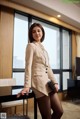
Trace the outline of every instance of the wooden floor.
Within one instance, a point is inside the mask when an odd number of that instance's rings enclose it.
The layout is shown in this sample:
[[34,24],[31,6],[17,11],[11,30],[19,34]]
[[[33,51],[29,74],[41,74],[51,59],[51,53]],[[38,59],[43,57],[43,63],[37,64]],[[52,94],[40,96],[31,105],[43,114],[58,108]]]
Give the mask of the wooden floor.
[[[61,119],[80,119],[80,100],[76,100],[72,101],[73,100],[69,100],[67,101],[62,101],[62,105],[63,107],[64,113]],[[28,110],[28,116],[31,118],[29,119],[34,119],[34,113],[33,106],[30,106]],[[21,110],[19,106],[19,112],[16,114],[21,115],[22,115],[22,107]],[[38,115],[38,119],[42,119],[40,114],[38,109],[37,117]],[[12,116],[12,112],[11,109],[8,109],[9,115],[11,110],[11,114]]]
[[[80,119],[80,101],[76,100],[75,101],[69,100],[71,101],[63,101],[62,104],[64,111],[64,113],[61,119]],[[28,114],[31,119],[33,119],[33,111],[29,111],[29,113]],[[41,118],[39,111],[38,112],[38,119],[42,119]]]

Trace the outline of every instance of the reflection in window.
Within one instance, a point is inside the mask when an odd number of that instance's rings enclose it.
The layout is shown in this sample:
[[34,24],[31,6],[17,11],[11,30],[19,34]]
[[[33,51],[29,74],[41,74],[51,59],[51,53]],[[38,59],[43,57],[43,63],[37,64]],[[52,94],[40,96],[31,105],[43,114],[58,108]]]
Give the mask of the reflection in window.
[[45,23],[35,20],[32,20],[33,24],[35,22],[42,24],[43,28],[44,26],[45,34],[45,38],[43,42],[43,44],[49,55],[50,64],[52,69],[59,69],[60,67],[60,51],[59,53],[60,49],[59,44],[60,46],[59,39],[59,28],[55,27],[56,26],[49,25]]
[[25,49],[28,42],[28,18],[22,15],[16,14],[15,13],[14,26],[14,44],[13,59],[13,68],[24,68],[25,66]]

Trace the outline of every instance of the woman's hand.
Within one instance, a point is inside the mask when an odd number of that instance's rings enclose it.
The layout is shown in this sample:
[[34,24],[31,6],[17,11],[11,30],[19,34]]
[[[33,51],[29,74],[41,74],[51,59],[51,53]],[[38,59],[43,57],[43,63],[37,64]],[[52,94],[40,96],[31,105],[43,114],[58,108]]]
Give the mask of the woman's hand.
[[17,94],[17,97],[21,97],[20,96],[25,94],[28,95],[30,88],[28,86],[27,88],[23,88],[20,93]]
[[55,91],[58,92],[58,83],[55,83]]

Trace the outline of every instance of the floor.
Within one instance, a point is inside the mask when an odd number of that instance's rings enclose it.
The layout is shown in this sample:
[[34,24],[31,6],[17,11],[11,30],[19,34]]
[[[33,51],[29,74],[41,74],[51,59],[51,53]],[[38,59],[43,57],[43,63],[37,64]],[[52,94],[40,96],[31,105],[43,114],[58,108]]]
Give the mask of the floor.
[[80,119],[80,101],[76,100],[76,101],[71,102],[73,101],[62,102],[63,107],[64,111],[64,113],[62,117],[62,119]]
[[[71,101],[73,100],[69,100],[67,101],[62,101],[62,105],[63,107],[64,113],[61,119],[80,119],[80,100],[75,100]],[[32,107],[28,109],[28,117],[29,115],[30,119],[34,119],[34,115],[33,110],[34,112],[33,107]],[[38,109],[38,115],[37,113],[38,118],[36,119],[42,119],[40,114]],[[22,115],[21,110],[18,114]],[[9,112],[10,114],[10,109]]]
[[[73,100],[75,101],[69,100],[71,101],[63,101],[62,104],[64,111],[64,113],[61,119],[80,119],[80,100]],[[35,119],[33,118],[34,114],[33,116],[33,111],[31,111],[27,114],[29,115],[30,119]],[[42,119],[41,118],[39,111],[38,112],[38,119]]]

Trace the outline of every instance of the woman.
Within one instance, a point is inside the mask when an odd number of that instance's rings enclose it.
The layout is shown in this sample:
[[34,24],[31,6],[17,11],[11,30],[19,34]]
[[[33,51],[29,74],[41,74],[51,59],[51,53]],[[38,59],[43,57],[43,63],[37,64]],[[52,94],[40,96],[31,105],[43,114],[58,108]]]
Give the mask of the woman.
[[[41,42],[43,42],[45,36],[45,32],[43,28],[40,24],[36,23],[32,24],[29,30],[29,38],[30,42],[27,46],[26,51],[26,57],[25,74],[25,81],[24,88],[17,96],[24,95],[24,93],[28,94],[31,87],[34,92],[37,100],[38,105],[42,118],[43,119],[60,119],[63,113],[63,111],[60,100],[59,100],[57,92],[58,92],[58,84],[57,84],[52,71],[49,64],[49,60],[47,52],[44,48]],[[50,80],[54,83],[55,87],[55,92],[50,89],[47,84]],[[51,113],[51,108],[53,111],[52,115]]]

